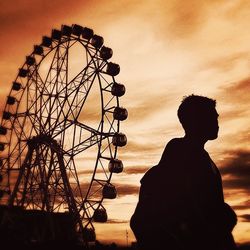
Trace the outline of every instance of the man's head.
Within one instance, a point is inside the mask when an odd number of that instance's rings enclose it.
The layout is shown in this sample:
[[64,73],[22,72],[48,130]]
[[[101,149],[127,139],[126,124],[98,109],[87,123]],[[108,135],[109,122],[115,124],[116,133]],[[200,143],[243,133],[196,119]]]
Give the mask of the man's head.
[[178,112],[178,117],[185,131],[186,135],[206,140],[212,140],[217,138],[218,134],[218,114],[215,108],[216,106],[216,101],[212,99],[203,96],[193,95],[185,97],[179,107]]

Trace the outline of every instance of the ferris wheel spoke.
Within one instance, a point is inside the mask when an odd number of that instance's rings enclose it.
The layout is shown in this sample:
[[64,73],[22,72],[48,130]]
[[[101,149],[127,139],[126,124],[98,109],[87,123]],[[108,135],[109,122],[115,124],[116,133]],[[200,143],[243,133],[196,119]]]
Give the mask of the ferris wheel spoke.
[[[105,176],[108,181],[109,177],[104,166],[102,160],[101,162],[101,158],[98,159],[100,165],[101,165],[102,170],[105,175]],[[112,157],[112,152],[111,155]]]
[[[50,83],[50,85],[52,85],[50,93],[52,93],[52,95],[50,95],[48,99],[49,105],[49,109],[50,115],[53,111],[53,109],[58,110],[54,108],[59,100],[58,98],[61,89],[68,85],[68,75],[67,77],[68,71],[68,57],[69,41],[63,48],[63,54],[60,49],[61,47],[59,46],[57,52],[56,50],[57,57],[56,74],[55,81]],[[44,124],[46,125],[49,121],[49,115],[48,117]]]
[[[72,117],[75,117],[75,120],[77,120],[81,112],[83,106],[90,92],[92,86],[96,78],[96,74],[97,76],[99,71],[107,64],[105,63],[102,65],[97,67],[96,65],[95,58],[94,56],[91,56],[91,61],[87,60],[87,65],[88,65],[85,69],[84,73],[77,87],[76,86],[77,91],[73,99],[72,100],[70,107],[70,112]],[[81,96],[80,101],[77,101],[77,100],[79,93],[83,94],[83,96]],[[89,67],[94,69],[90,72],[88,72]],[[87,48],[86,50],[86,54],[91,53],[87,52]],[[87,54],[85,58],[88,58]]]
[[103,133],[91,127],[87,126],[87,125],[82,123],[78,121],[76,121],[75,124],[79,127],[91,133],[92,134],[98,136],[96,135],[100,135]]
[[[64,112],[63,107],[60,111],[57,118],[51,127],[52,128],[50,132],[53,134],[53,133],[55,129],[63,124],[64,124],[65,127],[66,121],[67,120],[69,116],[70,117],[74,118],[76,121],[84,104],[86,100],[92,86],[94,82],[95,78],[95,74],[93,72],[85,81],[80,83],[78,88],[68,96],[67,100],[65,100],[60,106],[64,107],[66,101],[68,104],[69,109],[67,111],[65,115]],[[81,85],[85,85],[86,81],[88,81],[91,79],[91,84],[89,84],[89,87],[85,94],[79,102],[74,105],[74,103],[79,91],[79,87],[80,89]],[[69,103],[68,97],[69,98],[69,96],[74,94],[74,95],[71,102]],[[63,114],[63,118],[61,118],[61,114]],[[92,79],[89,77],[93,77],[93,79]],[[82,79],[84,76],[83,74]]]
[[50,68],[50,69],[46,78],[45,85],[47,84],[48,85],[49,93],[54,93],[54,92],[58,93],[60,89],[62,84],[67,84],[67,82],[64,82],[65,72],[67,69],[68,53],[68,49],[71,41],[67,41],[67,42],[59,44],[56,49],[55,52]]
[[33,74],[34,75],[33,78],[33,83],[34,83],[36,87],[36,91],[40,93],[40,95],[43,94],[49,94],[49,92],[45,85],[45,83],[42,78],[37,67],[36,68]]
[[[108,91],[106,90],[111,87],[113,83],[109,81],[107,81],[107,79],[102,75],[104,74],[99,74],[101,79],[102,79],[106,84],[105,88],[103,85],[102,88],[104,91]],[[110,90],[107,92],[112,92]]]
[[107,146],[105,146],[105,147],[101,149],[100,155],[103,155],[106,150],[107,152],[107,148],[109,151],[112,158],[112,151],[110,147],[111,143],[109,140],[109,137],[105,138],[108,140]]
[[[59,112],[56,116],[55,121],[50,127],[51,129],[55,128],[59,126],[63,123],[65,118],[67,118],[70,114],[70,112],[72,116],[72,109],[73,109],[72,105],[74,102],[78,93],[80,88],[85,85],[86,82],[90,81],[91,77],[95,76],[94,75],[94,72],[89,75],[86,77],[86,71],[87,67],[85,67],[85,69],[80,72],[69,84],[73,82],[77,82],[78,83],[78,87],[76,89],[72,89],[71,92],[68,93],[66,99],[64,94],[63,93],[59,93],[55,99],[54,97],[54,100],[58,100],[58,103],[61,108]],[[65,108],[63,108],[67,102],[69,109],[65,115],[64,112]],[[45,123],[43,123],[43,127],[47,127],[46,126],[48,122],[48,118],[49,116],[51,119],[51,115],[46,117],[47,119]],[[58,110],[57,106],[52,113],[53,114]],[[44,106],[46,108],[46,102],[42,102],[44,103],[41,108]],[[46,113],[51,114],[51,111],[47,110],[46,111]],[[66,90],[67,86],[65,88],[60,91]],[[64,98],[60,98],[60,95],[64,96],[62,97]],[[82,80],[86,78],[85,81]]]
[[114,120],[113,118],[111,122],[110,119],[107,114],[107,112],[105,112],[104,115],[105,119],[107,120],[109,125],[110,125],[109,128],[109,129],[108,133],[115,132],[116,131],[114,127]]
[[[36,113],[39,114],[39,120],[42,121],[44,117],[43,116],[44,113],[48,115],[50,111],[49,108],[51,105],[51,95],[55,90],[61,83],[62,82],[57,80],[60,78],[61,73],[64,63],[65,59],[68,55],[66,47],[66,51],[64,54],[60,54],[60,47],[59,45],[56,49],[51,63],[47,74],[44,81],[43,82],[42,78],[39,73],[39,68],[36,69],[35,74],[36,78],[43,83],[41,87],[36,85],[39,95],[37,95],[37,100],[40,100],[40,108],[36,110]],[[48,93],[47,97],[46,93]],[[33,102],[36,103],[38,102]]]
[[[28,152],[22,165],[20,168],[20,171],[17,179],[15,185],[14,189],[9,199],[9,203],[12,205],[15,199],[17,199],[17,196],[16,195],[19,190],[18,191],[20,183],[22,180],[22,178],[26,170],[25,166],[28,165],[31,160],[32,156],[32,154],[29,149]],[[28,182],[28,178],[27,177],[26,182]],[[25,191],[24,193],[21,194],[25,195]],[[29,171],[28,173],[30,173]]]
[[103,188],[107,182],[107,180],[103,180],[94,178],[93,177],[91,185],[86,196],[87,197],[86,199],[89,203],[89,204],[93,209],[93,204],[100,204],[102,200],[100,201],[99,197],[102,192]]
[[79,203],[82,203],[83,201],[83,194],[81,188],[80,189],[80,184],[78,176],[76,173],[77,173],[77,170],[74,158],[71,158],[70,160],[72,167],[70,170],[70,172],[69,179],[72,176],[75,182],[75,184],[74,193],[78,193],[78,197],[81,199],[77,202]]
[[80,153],[93,146],[98,143],[101,139],[101,137],[94,134],[90,134],[92,135],[83,141],[73,146],[73,147],[66,151],[69,154],[75,156]]
[[14,169],[15,164],[20,160],[20,159],[16,157],[16,156],[20,154],[21,155],[22,155],[24,151],[25,153],[26,145],[25,143],[23,147],[20,147],[20,143],[17,142],[11,151],[10,150],[9,156],[9,160],[8,171],[14,170],[18,170],[16,168]]
[[47,85],[49,81],[50,82],[53,78],[54,77],[51,77],[52,72],[54,64],[55,65],[57,61],[58,52],[57,51],[59,50],[59,46],[57,46],[52,60],[48,71],[44,81],[43,80],[44,84],[43,87],[41,91],[42,94],[46,88],[47,90],[48,89],[48,94],[49,92],[50,94],[49,88],[48,88],[47,88],[46,83]]
[[34,88],[35,96],[34,94],[35,99],[30,104],[27,108],[27,110],[28,114],[32,109],[34,111],[30,113],[33,113],[37,115],[39,114],[38,106],[39,104],[39,100],[45,96],[48,96],[49,94],[49,90],[46,88],[45,83],[39,73],[38,69],[36,67],[33,74],[32,73],[32,77],[30,80],[30,85],[34,84]]

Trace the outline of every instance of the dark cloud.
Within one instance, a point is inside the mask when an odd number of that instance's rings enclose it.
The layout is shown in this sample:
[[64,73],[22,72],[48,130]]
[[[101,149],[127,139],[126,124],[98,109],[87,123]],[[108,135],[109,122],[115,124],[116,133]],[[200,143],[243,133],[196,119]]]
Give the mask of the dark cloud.
[[250,214],[244,214],[240,216],[243,220],[245,222],[250,222]]
[[[146,172],[151,166],[125,166],[123,172],[123,173],[128,174],[142,174]],[[93,170],[80,170],[82,171],[78,171],[78,176],[84,176],[93,174]],[[98,169],[97,168],[96,173],[100,173],[100,174],[104,172],[104,170],[102,169]],[[107,168],[106,171],[108,171]]]
[[[134,195],[139,193],[139,186],[135,185],[127,184],[116,183],[112,183],[116,188],[118,196],[121,197],[127,195]],[[99,197],[100,198],[102,194],[102,187],[98,184],[95,182],[93,182],[91,188],[91,193],[96,192],[95,195],[95,197]],[[90,185],[91,184],[86,182],[80,184],[80,187],[83,197],[85,197],[88,189]],[[74,195],[79,196],[79,194],[78,190],[74,190]]]
[[226,158],[223,163],[223,167],[219,170],[224,178],[223,183],[224,187],[230,189],[241,189],[250,190],[250,181],[249,183],[250,177],[250,151],[245,150],[245,151],[241,150],[241,151],[230,152],[230,157]]
[[250,77],[245,79],[244,79],[238,82],[231,84],[228,88],[227,86],[226,91],[234,91],[232,92],[236,91],[238,94],[242,94],[246,92],[244,91],[249,91],[250,89]]
[[116,185],[117,192],[119,197],[127,195],[134,195],[139,193],[139,186],[128,184],[127,185],[125,184],[114,183],[115,187]]
[[112,219],[108,219],[107,224],[121,224],[128,223],[128,220],[124,220]]
[[143,174],[151,167],[149,166],[134,166],[132,167],[125,167],[124,172],[127,174]]
[[234,208],[232,209],[238,210],[242,210],[249,209],[250,207],[250,200],[245,200],[247,201],[242,202],[237,205],[231,206]]
[[[80,176],[81,176],[93,174],[93,169],[88,169],[84,170],[77,171],[79,172],[77,173],[79,177]],[[98,169],[97,168],[96,173],[103,173],[104,172],[103,169]]]
[[248,180],[243,177],[241,178],[226,180],[223,181],[223,185],[225,188],[232,189],[248,189],[249,191],[250,187],[249,178]]

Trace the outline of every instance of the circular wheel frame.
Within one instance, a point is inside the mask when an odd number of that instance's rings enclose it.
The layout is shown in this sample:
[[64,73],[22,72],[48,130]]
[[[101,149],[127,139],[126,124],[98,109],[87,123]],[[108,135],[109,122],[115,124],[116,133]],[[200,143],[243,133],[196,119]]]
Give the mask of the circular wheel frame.
[[119,97],[125,93],[124,85],[117,83],[114,78],[120,71],[119,65],[107,61],[112,57],[112,49],[103,46],[103,38],[94,34],[93,30],[76,25],[69,26],[63,25],[61,30],[52,30],[51,37],[43,37],[41,45],[35,45],[32,53],[26,57],[26,61],[20,69],[7,98],[0,127],[0,189],[1,203],[11,206],[19,206],[25,209],[41,210],[54,213],[67,211],[72,214],[77,230],[82,236],[85,242],[95,239],[93,221],[104,222],[108,219],[106,211],[102,204],[103,198],[112,199],[116,197],[115,187],[111,183],[112,173],[118,173],[122,171],[122,163],[117,157],[117,148],[126,144],[126,136],[119,132],[120,121],[125,120],[128,114],[126,109],[119,107]]

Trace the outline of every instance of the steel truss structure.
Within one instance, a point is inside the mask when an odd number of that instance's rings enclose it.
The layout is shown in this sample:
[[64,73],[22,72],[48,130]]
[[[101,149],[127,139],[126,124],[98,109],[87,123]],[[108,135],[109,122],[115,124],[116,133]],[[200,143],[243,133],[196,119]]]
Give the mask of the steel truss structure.
[[128,117],[127,110],[119,106],[119,99],[125,92],[124,85],[117,83],[114,78],[120,71],[119,65],[108,61],[112,56],[112,50],[103,45],[103,38],[94,34],[91,29],[77,25],[68,26],[64,24],[60,30],[53,29],[51,37],[44,36],[41,45],[35,45],[32,53],[26,57],[26,61],[20,69],[7,99],[2,118],[0,130],[0,203],[9,206],[17,206],[27,210],[40,210],[53,213],[62,212],[67,212],[72,215],[76,229],[84,243],[95,239],[95,234],[93,222],[105,222],[107,218],[106,211],[102,204],[103,198],[112,199],[116,197],[116,188],[111,183],[112,174],[122,172],[123,164],[117,157],[117,148],[125,145],[127,141],[126,136],[119,132],[120,122]]

